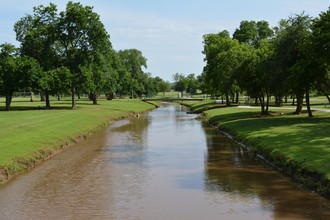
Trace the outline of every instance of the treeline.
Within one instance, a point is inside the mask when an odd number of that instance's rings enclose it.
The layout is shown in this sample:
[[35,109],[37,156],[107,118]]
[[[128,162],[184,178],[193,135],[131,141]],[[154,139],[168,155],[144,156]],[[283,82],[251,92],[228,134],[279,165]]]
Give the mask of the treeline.
[[188,75],[189,76],[185,76],[181,73],[177,73],[172,76],[174,82],[172,86],[172,89],[176,91],[180,92],[180,96],[182,97],[184,92],[188,93],[192,95],[195,94],[201,90],[201,87],[202,79],[200,75],[196,76],[193,73]]
[[269,101],[271,97],[275,97],[276,104],[279,105],[290,96],[296,101],[296,114],[300,113],[302,109],[304,96],[310,117],[312,116],[309,99],[311,91],[316,91],[325,95],[330,102],[330,22],[330,12],[329,10],[320,14],[318,18],[313,19],[304,13],[281,20],[278,26],[271,29],[267,21],[242,21],[231,37],[227,30],[214,34],[210,34],[204,35],[204,50],[206,65],[201,76],[202,80],[201,88],[204,92],[218,96],[224,96],[228,105],[232,97],[243,92],[249,96],[254,98],[261,106],[261,110],[262,114],[268,114]]
[[143,56],[141,51],[134,49],[115,51],[112,47],[109,36],[97,13],[93,12],[93,7],[84,6],[79,3],[68,2],[65,11],[58,12],[56,5],[51,3],[47,6],[41,5],[33,8],[33,14],[22,17],[14,26],[16,38],[20,43],[19,48],[7,43],[0,45],[0,94],[6,97],[6,110],[10,110],[10,105],[14,92],[23,91],[40,92],[45,98],[47,108],[51,107],[49,96],[53,95],[72,94],[72,109],[76,108],[75,95],[80,94],[88,94],[93,103],[97,105],[97,98],[100,94],[104,94],[110,99],[115,95],[121,97],[125,96],[136,97],[155,94],[166,91],[170,87],[169,83],[158,77],[153,78],[150,73],[143,72],[143,67],[147,68],[147,59]]

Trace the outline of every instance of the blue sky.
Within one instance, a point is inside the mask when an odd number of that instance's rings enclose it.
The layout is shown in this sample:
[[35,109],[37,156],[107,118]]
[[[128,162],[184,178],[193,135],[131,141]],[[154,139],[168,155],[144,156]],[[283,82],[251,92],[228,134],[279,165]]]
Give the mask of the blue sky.
[[[330,5],[329,0],[204,0],[194,1],[182,0],[80,0],[83,5],[94,6],[94,11],[98,13],[108,32],[115,50],[135,48],[139,49],[148,60],[146,72],[151,72],[153,76],[159,76],[165,80],[172,81],[172,75],[176,73],[187,75],[191,73],[200,74],[204,66],[202,50],[203,50],[202,35],[210,33],[216,33],[226,29],[232,34],[242,20],[267,20],[273,28],[279,20],[304,11],[312,17],[317,17],[321,11],[326,11]],[[26,14],[32,13],[33,6],[42,4],[47,6],[50,0],[0,0],[0,44],[7,42],[18,46],[13,29],[13,24]],[[61,0],[53,0],[60,10],[64,10],[67,1]]]

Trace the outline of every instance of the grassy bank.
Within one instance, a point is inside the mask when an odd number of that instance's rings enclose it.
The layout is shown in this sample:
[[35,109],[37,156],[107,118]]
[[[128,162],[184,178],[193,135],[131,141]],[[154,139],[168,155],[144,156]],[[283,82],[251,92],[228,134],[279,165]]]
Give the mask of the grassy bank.
[[[0,182],[4,182],[11,177],[19,173],[27,171],[31,167],[57,152],[62,150],[71,144],[95,132],[99,129],[107,125],[112,121],[155,108],[155,106],[138,100],[114,100],[110,101],[104,100],[100,100],[98,105],[92,105],[90,101],[86,99],[79,100],[77,104],[79,110],[70,110],[70,100],[51,101],[52,109],[48,110],[43,109],[44,102],[30,102],[26,99],[17,99],[13,99],[12,108],[11,112],[0,111],[0,122],[1,126],[0,133]],[[4,105],[4,100],[0,98],[0,110]]]
[[201,101],[185,101],[179,102],[182,104],[190,107],[192,112],[197,113],[201,113],[207,110],[224,107],[227,105],[223,104],[217,104],[215,100],[206,100],[208,99]]
[[[297,180],[312,189],[327,197],[330,197],[330,112],[314,111],[313,113],[315,117],[309,119],[307,113],[296,115],[292,114],[293,110],[287,109],[271,109],[272,116],[261,117],[259,109],[254,109],[233,107],[221,108],[203,111],[204,116],[213,124],[219,127],[220,130],[226,131],[233,135],[235,139],[251,147],[251,149],[262,156],[274,166],[291,175]],[[192,104],[192,109],[207,109],[207,101]]]

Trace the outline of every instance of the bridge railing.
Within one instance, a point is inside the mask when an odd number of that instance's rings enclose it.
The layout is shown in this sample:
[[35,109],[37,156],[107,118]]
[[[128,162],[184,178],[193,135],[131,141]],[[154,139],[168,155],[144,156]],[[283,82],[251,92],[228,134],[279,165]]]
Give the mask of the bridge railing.
[[145,98],[141,100],[144,101],[170,101],[168,102],[173,101],[201,101],[205,99],[203,98],[191,98],[183,97],[181,98]]

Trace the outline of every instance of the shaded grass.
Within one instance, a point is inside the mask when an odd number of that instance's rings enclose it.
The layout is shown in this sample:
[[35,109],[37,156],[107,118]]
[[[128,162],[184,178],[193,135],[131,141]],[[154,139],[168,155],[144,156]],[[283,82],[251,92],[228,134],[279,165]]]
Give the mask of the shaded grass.
[[280,110],[280,109],[271,111],[275,116],[262,117],[257,109],[248,109],[232,107],[232,108],[215,109],[204,112],[206,118],[221,129],[227,131],[240,141],[252,147],[253,150],[265,157],[276,166],[282,168],[288,173],[292,175],[298,180],[325,195],[330,196],[330,112],[313,111],[315,117],[311,118],[307,118],[307,113],[300,115],[294,115],[286,109]]
[[[83,98],[77,102],[78,110],[70,110],[71,103],[69,99],[65,100],[57,101],[52,100],[52,110],[43,110],[44,102],[30,102],[18,99],[13,101],[13,110],[8,112],[4,111],[0,111],[0,122],[1,126],[0,133],[0,138],[1,142],[0,149],[0,170],[2,167],[2,176],[9,177],[25,170],[34,164],[50,155],[55,151],[61,150],[71,143],[80,138],[83,138],[103,127],[107,125],[112,121],[154,108],[154,106],[139,100],[99,100],[99,105],[91,105],[89,100]],[[3,105],[3,100],[0,100],[0,105]],[[18,110],[23,108],[24,111]],[[0,174],[0,182],[1,180],[1,172]]]

